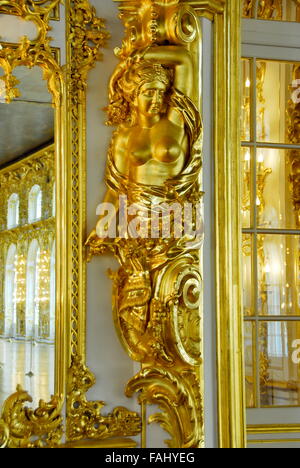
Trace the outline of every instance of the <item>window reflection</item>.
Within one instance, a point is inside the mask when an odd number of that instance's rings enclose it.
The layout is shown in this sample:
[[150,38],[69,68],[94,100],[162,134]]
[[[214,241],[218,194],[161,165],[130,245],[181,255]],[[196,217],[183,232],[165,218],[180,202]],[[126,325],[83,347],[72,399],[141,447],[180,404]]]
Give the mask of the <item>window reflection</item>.
[[41,189],[39,185],[34,185],[30,191],[29,196],[28,215],[28,219],[29,223],[31,223],[40,219],[41,219],[42,215],[42,193]]
[[[242,145],[241,156],[242,178],[241,218],[243,230],[242,250],[243,256],[243,293],[245,324],[245,353],[247,406],[255,408],[263,406],[296,406],[300,404],[298,363],[292,361],[293,346],[300,333],[299,323],[300,309],[300,143],[299,133],[300,103],[295,99],[295,81],[300,78],[300,64],[251,58],[242,60],[242,73],[241,132]],[[282,16],[287,12],[283,7]]]
[[300,6],[298,2],[293,0],[243,0],[243,17],[247,18],[278,21],[283,21],[300,22]]
[[260,404],[263,406],[288,406],[299,405],[300,401],[299,364],[293,361],[292,355],[293,351],[293,343],[300,337],[300,322],[272,321],[268,322],[261,322],[259,331],[260,341],[259,357],[260,359]]
[[7,229],[10,229],[15,227],[18,226],[19,222],[19,198],[18,194],[14,193],[9,197],[7,210],[8,208],[7,217]]

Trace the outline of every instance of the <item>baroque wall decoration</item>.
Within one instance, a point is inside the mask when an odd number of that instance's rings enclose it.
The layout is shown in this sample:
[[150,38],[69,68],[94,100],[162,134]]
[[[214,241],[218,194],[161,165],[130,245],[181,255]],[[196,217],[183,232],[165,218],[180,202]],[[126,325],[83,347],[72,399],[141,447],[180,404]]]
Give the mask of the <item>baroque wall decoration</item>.
[[[110,273],[114,284],[113,303],[113,315],[120,341],[131,358],[140,362],[142,369],[127,385],[126,394],[131,397],[138,390],[142,413],[142,447],[147,446],[146,433],[146,408],[148,404],[157,403],[161,411],[149,418],[149,422],[158,422],[172,437],[167,443],[171,447],[202,447],[204,443],[203,425],[202,300],[201,296],[202,284],[201,260],[202,226],[196,236],[190,236],[196,242],[191,249],[177,238],[174,229],[182,227],[182,220],[171,216],[171,236],[149,239],[149,223],[152,203],[173,202],[181,206],[188,200],[194,208],[201,199],[201,130],[199,89],[189,90],[194,78],[199,85],[199,71],[193,75],[190,66],[199,66],[201,36],[196,16],[204,17],[214,22],[214,83],[216,94],[214,99],[215,153],[216,241],[217,351],[219,435],[220,447],[243,447],[245,442],[243,387],[243,355],[234,351],[242,348],[242,332],[240,282],[240,270],[234,259],[240,249],[239,228],[239,130],[235,120],[239,110],[239,58],[241,2],[220,0],[192,0],[184,2],[119,0],[121,19],[125,27],[125,37],[121,47],[116,51],[120,62],[112,76],[109,89],[108,124],[116,127],[108,154],[106,181],[108,191],[104,201],[115,207],[107,218],[101,217],[86,243],[89,248],[89,258],[110,251],[117,257],[121,266],[117,273]],[[130,207],[135,203],[140,211],[138,223],[131,211],[128,219],[134,233],[138,227],[138,236],[130,236],[124,227],[124,200],[126,196]],[[113,210],[119,211],[119,233],[115,230]],[[225,277],[220,265],[235,264]],[[164,228],[158,219],[156,229]],[[186,175],[189,179],[189,189],[185,185]],[[184,142],[181,153],[177,149]],[[228,116],[224,125],[224,114]]]
[[63,419],[61,415],[63,403],[63,399],[55,396],[48,402],[41,400],[37,409],[33,410],[25,406],[24,408],[24,403],[32,401],[31,396],[18,385],[15,393],[10,396],[3,405],[2,418],[0,421],[0,428],[2,427],[3,436],[1,436],[0,445],[3,439],[3,446],[10,448],[51,448],[58,447],[63,434]]
[[[129,205],[137,205],[142,214],[140,234],[137,238],[128,232],[111,239],[102,238],[101,218],[87,242],[90,248],[90,256],[111,250],[122,265],[114,276],[114,320],[122,343],[131,358],[143,364],[141,372],[128,383],[128,394],[141,390],[140,402],[144,404],[159,403],[163,413],[151,418],[151,422],[159,422],[171,434],[170,447],[199,447],[203,445],[203,412],[201,390],[202,285],[201,268],[201,248],[203,233],[201,206],[202,125],[199,110],[199,91],[197,87],[198,66],[201,36],[197,15],[189,5],[181,2],[124,2],[120,6],[121,18],[125,27],[125,38],[121,47],[117,52],[120,62],[111,78],[108,111],[108,124],[118,126],[112,140],[108,156],[106,179],[108,190],[105,200],[111,202],[120,213],[119,196],[125,196]],[[169,208],[175,204],[182,214],[185,204],[192,208],[189,220],[178,219],[178,213],[170,216],[170,236],[165,238],[162,217],[167,218]],[[157,221],[157,234],[150,233],[155,206],[165,210]],[[179,237],[175,234],[179,226],[182,232]]]

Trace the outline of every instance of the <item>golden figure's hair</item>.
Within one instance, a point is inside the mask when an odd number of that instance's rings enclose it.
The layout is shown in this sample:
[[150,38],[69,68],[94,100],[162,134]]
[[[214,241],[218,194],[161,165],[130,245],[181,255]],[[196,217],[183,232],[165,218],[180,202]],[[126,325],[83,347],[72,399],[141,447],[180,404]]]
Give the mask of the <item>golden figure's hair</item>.
[[126,122],[130,123],[132,120],[132,104],[140,89],[144,84],[156,81],[163,83],[167,89],[170,88],[172,79],[171,71],[159,64],[145,61],[142,61],[132,64],[128,67],[124,67],[124,63],[120,64],[117,71],[112,77],[110,85],[110,102],[107,110],[109,119],[108,122],[109,125],[118,125]]

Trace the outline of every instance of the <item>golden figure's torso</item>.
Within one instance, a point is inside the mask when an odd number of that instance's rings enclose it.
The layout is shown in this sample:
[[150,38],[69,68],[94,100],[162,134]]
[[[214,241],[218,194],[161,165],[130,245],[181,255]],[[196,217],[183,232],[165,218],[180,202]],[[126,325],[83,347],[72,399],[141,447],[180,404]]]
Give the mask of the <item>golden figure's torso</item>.
[[180,174],[185,166],[188,152],[188,137],[184,129],[184,125],[180,126],[174,123],[166,117],[163,117],[150,128],[143,128],[138,125],[131,127],[122,126],[122,129],[117,132],[114,141],[114,148],[113,155],[115,164],[120,173],[137,183],[149,185],[163,185],[166,180],[174,177]]

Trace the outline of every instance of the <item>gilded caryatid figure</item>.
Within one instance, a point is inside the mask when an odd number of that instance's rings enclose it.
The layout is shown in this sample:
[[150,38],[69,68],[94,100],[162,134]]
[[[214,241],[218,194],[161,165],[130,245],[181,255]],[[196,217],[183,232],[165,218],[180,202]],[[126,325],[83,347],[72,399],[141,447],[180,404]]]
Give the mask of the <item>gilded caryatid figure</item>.
[[[202,138],[202,125],[199,110],[199,56],[200,32],[197,17],[191,8],[179,2],[122,2],[120,9],[126,32],[122,48],[116,51],[120,61],[111,78],[109,87],[108,124],[116,127],[108,153],[106,175],[107,193],[98,213],[100,218],[87,241],[90,257],[111,250],[122,265],[118,272],[112,275],[114,282],[113,306],[116,328],[122,343],[131,358],[140,362],[154,374],[162,376],[162,369],[169,369],[164,378],[171,375],[186,395],[188,401],[194,401],[194,416],[186,407],[187,417],[201,418],[200,395],[191,396],[191,392],[197,392],[195,382],[201,361],[201,289],[202,285],[200,253],[202,238],[201,202],[202,195],[200,182]],[[199,445],[199,432],[191,438],[191,445]],[[185,444],[184,439],[190,435],[183,435],[180,444]]]

